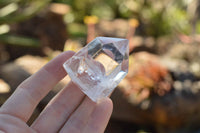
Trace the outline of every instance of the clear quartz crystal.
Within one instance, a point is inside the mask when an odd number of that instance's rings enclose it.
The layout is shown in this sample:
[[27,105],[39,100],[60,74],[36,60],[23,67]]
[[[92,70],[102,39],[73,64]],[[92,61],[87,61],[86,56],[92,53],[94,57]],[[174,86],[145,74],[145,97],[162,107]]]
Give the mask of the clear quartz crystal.
[[98,37],[95,39],[83,48],[63,64],[64,67],[73,82],[78,85],[83,92],[92,100],[96,102],[97,101],[102,98],[105,97],[109,96],[114,89],[119,83],[127,74],[128,70],[128,66],[129,62],[128,61],[129,53],[128,40],[126,39],[117,38],[103,37]]

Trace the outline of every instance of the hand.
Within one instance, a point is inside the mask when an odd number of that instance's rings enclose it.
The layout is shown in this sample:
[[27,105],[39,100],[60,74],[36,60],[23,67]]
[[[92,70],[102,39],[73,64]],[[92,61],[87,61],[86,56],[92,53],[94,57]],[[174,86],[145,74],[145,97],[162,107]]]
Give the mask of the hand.
[[64,133],[103,133],[106,127],[112,112],[112,101],[108,98],[103,99],[97,103],[92,102],[89,98],[84,95],[76,85],[71,82],[65,87],[52,99],[34,122],[30,127],[26,123],[31,115],[38,104],[47,94],[66,74],[66,73],[61,65],[75,53],[69,51],[61,54],[46,65],[36,73],[30,77],[20,84],[16,90],[8,100],[4,103],[0,109],[0,133],[57,133],[55,132]]

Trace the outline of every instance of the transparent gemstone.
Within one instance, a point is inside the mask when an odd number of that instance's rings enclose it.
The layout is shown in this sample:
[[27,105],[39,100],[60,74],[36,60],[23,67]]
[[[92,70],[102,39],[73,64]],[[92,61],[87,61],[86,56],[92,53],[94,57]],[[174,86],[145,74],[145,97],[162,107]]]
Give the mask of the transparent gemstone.
[[98,37],[95,39],[83,48],[63,64],[64,67],[73,82],[78,85],[83,92],[92,100],[96,102],[97,101],[102,98],[110,95],[114,89],[119,83],[127,74],[128,70],[128,61],[129,53],[128,40],[126,39],[115,38],[105,37]]

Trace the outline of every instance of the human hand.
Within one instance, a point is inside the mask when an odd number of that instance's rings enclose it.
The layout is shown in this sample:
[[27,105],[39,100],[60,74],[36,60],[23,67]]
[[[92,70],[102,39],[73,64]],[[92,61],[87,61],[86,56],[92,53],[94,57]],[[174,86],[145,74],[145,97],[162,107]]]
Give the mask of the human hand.
[[61,65],[75,53],[69,51],[61,54],[46,65],[36,73],[30,77],[20,84],[16,90],[6,102],[1,106],[0,111],[0,133],[58,133],[103,133],[106,127],[112,112],[112,101],[108,98],[103,99],[96,103],[92,102],[89,98],[85,96],[77,86],[71,82],[58,93],[48,104],[31,126],[29,127],[26,123],[29,119],[37,105],[48,93],[66,74],[66,73]]

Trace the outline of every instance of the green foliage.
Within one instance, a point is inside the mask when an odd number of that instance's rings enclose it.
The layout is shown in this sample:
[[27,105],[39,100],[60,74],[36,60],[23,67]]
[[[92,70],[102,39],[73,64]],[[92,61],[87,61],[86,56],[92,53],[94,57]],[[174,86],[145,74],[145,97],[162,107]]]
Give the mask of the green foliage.
[[72,23],[68,25],[68,32],[71,38],[72,37],[76,37],[74,38],[81,37],[86,37],[87,35],[87,29],[85,25],[76,23]]
[[50,2],[50,0],[8,0],[4,0],[0,2],[0,8],[1,6],[0,13],[0,24],[9,23],[11,23],[21,21],[25,19],[27,19],[34,15]]
[[200,34],[200,19],[198,22],[197,20],[196,29],[197,34]]
[[109,20],[114,18],[115,17],[115,13],[114,12],[110,6],[104,3],[99,4],[101,5],[96,5],[92,8],[91,13],[91,15],[94,15],[99,17],[100,18],[106,19]]
[[[49,0],[0,0],[0,25],[14,23],[27,19],[33,16],[51,1]],[[7,34],[1,34],[1,30],[0,33],[0,42],[6,44],[22,46],[31,47],[39,47],[40,45],[40,44],[39,40],[36,39],[23,36],[18,36]]]
[[174,32],[181,32],[186,34],[190,34],[191,30],[191,27],[189,23],[189,18],[186,9],[188,5],[189,4],[184,1],[168,0],[162,1],[164,0],[108,0],[82,0],[81,2],[78,0],[54,0],[54,2],[59,2],[69,4],[72,8],[72,10],[70,16],[72,19],[73,17],[73,21],[82,23],[83,21],[84,16],[91,15],[95,15],[99,17],[101,19],[107,19],[111,20],[115,18],[122,18],[127,19],[132,18],[136,18],[140,20],[141,26],[143,30],[142,34],[145,35],[152,36],[156,37],[173,33]]
[[161,0],[80,0],[36,0],[0,0],[0,24],[16,22],[21,21],[30,17],[34,15],[50,2],[54,2],[63,3],[70,5],[71,11],[65,16],[65,20],[69,23],[74,22],[79,23],[83,23],[84,16],[93,15],[97,16],[100,19],[104,19],[111,20],[117,18],[122,18],[127,19],[132,18],[136,18],[141,22],[140,26],[142,30],[141,34],[151,36],[158,37],[164,35],[170,34],[175,32],[189,34],[191,33],[191,28],[190,21],[191,17],[187,10],[188,5],[195,0],[188,1],[166,0],[165,1]]
[[[171,0],[161,1],[163,0],[151,0],[147,1],[143,0],[140,1],[134,0],[134,2],[131,0],[125,0],[127,1],[131,1],[125,7],[129,8],[126,10],[131,10],[134,15],[141,21],[142,25],[145,29],[143,34],[152,36],[156,37],[164,35],[173,33],[174,32],[180,32],[187,33],[187,35],[190,31],[189,19],[187,15],[188,15],[185,9],[184,3],[179,1]],[[132,1],[132,6],[130,6]]]
[[40,44],[39,40],[38,40],[34,38],[30,38],[22,36],[18,36],[6,34],[2,34],[1,36],[0,34],[0,42],[2,42],[6,44],[13,45],[23,46],[30,47],[39,47],[40,45]]
[[189,22],[189,17],[188,19],[187,13],[186,11],[180,8],[176,7],[172,7],[171,10],[168,11],[165,16],[166,16],[167,19],[165,19],[169,22],[171,29],[172,27],[174,31],[180,32],[185,34],[189,34],[191,31],[191,26]]

